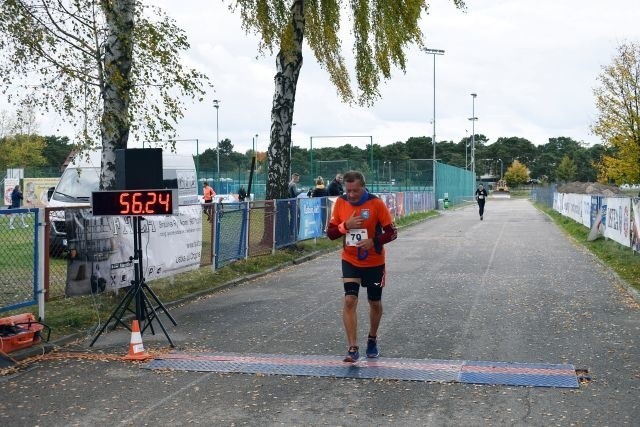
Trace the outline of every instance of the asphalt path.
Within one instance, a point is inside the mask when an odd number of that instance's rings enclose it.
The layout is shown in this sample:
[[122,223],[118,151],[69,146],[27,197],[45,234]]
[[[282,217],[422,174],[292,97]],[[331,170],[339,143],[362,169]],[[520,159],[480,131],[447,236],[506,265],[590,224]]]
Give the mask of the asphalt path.
[[[488,200],[483,222],[474,207],[444,212],[442,216],[402,230],[397,240],[388,245],[387,285],[383,293],[384,314],[379,334],[382,357],[546,363],[569,363],[588,370],[593,380],[577,389],[542,388],[449,383],[145,370],[140,364],[94,358],[51,360],[43,359],[14,374],[0,377],[0,425],[315,425],[589,425],[638,425],[640,410],[640,307],[621,285],[617,277],[569,239],[546,217],[525,200]],[[300,355],[344,355],[346,348],[341,319],[342,290],[338,251],[264,276],[171,309],[178,326],[163,320],[179,350],[197,353],[211,351]],[[129,338],[127,330],[103,334],[91,353],[126,354]],[[359,307],[359,341],[364,347],[368,325],[367,304],[363,297]],[[163,334],[144,334],[145,348],[166,349],[167,341]],[[88,338],[70,349],[87,351]]]

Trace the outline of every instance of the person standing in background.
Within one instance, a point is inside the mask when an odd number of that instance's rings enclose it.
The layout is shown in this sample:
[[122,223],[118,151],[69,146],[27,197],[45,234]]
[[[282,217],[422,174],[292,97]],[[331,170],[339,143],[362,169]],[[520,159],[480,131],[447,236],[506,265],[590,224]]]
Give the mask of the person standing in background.
[[216,194],[212,187],[205,181],[203,184],[203,197],[204,203],[203,210],[207,217],[209,222],[211,220],[211,213],[213,198]]
[[315,186],[311,191],[310,189],[309,196],[312,197],[325,197],[329,195],[328,191],[327,190],[324,185],[324,181],[322,176],[318,176],[315,181]]
[[[11,204],[10,209],[19,209],[21,205],[23,199],[23,195],[20,189],[19,185],[16,185],[13,190],[11,194]],[[13,225],[16,216],[20,217],[23,227],[26,228],[28,227],[28,223],[27,225],[24,218],[24,213],[20,213],[18,214],[11,214],[9,222],[9,229],[16,229]]]
[[342,184],[343,179],[343,175],[339,173],[335,176],[335,177],[333,181],[329,184],[328,189],[329,196],[341,196],[344,192]]
[[291,175],[291,179],[288,185],[288,197],[291,198],[295,198],[303,191],[298,189],[297,184],[298,184],[300,175],[298,173],[294,173]]

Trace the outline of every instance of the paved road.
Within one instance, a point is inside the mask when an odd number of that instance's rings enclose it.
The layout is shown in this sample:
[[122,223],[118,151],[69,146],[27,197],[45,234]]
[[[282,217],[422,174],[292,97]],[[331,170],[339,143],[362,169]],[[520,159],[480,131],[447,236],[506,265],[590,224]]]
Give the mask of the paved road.
[[[523,200],[488,201],[484,221],[479,221],[474,207],[446,212],[440,217],[401,231],[399,239],[389,245],[388,284],[384,292],[385,313],[379,336],[383,356],[392,357],[558,363],[570,363],[589,370],[594,381],[575,390],[542,388],[236,374],[148,371],[135,364],[100,360],[44,360],[13,376],[0,378],[0,425],[179,425],[195,423],[210,425],[561,425],[637,425],[640,414],[640,307],[617,283],[615,277],[578,246],[570,242],[549,219]],[[341,321],[341,289],[337,252],[263,277],[171,310],[179,324],[169,332],[180,350],[299,354],[342,355],[345,350]],[[106,352],[125,353],[129,338],[125,331],[102,335],[96,346]],[[146,348],[165,346],[164,336],[144,336]],[[361,337],[366,336],[367,320],[364,303],[359,311]]]

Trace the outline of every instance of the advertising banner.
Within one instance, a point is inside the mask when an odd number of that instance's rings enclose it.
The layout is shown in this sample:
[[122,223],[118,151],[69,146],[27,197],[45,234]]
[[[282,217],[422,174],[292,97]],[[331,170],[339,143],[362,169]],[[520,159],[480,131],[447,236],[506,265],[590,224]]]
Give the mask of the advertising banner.
[[[596,213],[593,218],[593,223],[589,234],[587,238],[588,241],[592,241],[604,236],[605,229],[606,225],[606,213],[607,207],[605,203],[599,207],[599,212]],[[601,203],[604,198],[600,198]]]
[[640,252],[640,198],[631,198],[632,210],[632,247],[635,252]]
[[629,247],[631,246],[630,237],[630,220],[631,222],[630,211],[631,205],[630,198],[606,198],[607,211],[605,233],[605,237],[609,238],[625,246]]
[[323,229],[322,206],[323,198],[303,198],[298,200],[300,216],[299,217],[300,221],[299,222],[298,239],[302,240],[319,237],[323,236]]
[[60,178],[23,178],[24,196],[24,202],[27,207],[46,207],[48,204],[48,190],[56,186]]
[[579,223],[582,223],[582,194],[566,193],[563,198],[563,207],[562,214],[570,218]]
[[559,193],[554,193],[553,209],[562,214],[563,212],[563,205],[564,193]]
[[[119,217],[93,216],[88,209],[66,210],[66,220],[65,224],[68,242],[69,256],[65,294],[70,296],[111,291],[131,285],[135,278],[134,265],[130,260],[134,253],[132,217],[126,216]],[[141,220],[141,241],[144,279],[148,282],[152,280],[199,268],[201,259],[202,216],[199,205],[181,206],[178,216],[147,216]]]
[[[601,212],[601,206],[602,208],[604,198],[601,196],[591,196],[590,217],[590,228],[592,228],[595,223],[600,221],[601,217],[602,217]],[[601,231],[604,232],[604,229]]]
[[11,205],[11,194],[16,185],[19,185],[19,179],[17,178],[6,178],[4,181],[4,205],[9,206]]
[[591,227],[591,209],[592,195],[582,195],[581,221],[582,224],[589,228]]

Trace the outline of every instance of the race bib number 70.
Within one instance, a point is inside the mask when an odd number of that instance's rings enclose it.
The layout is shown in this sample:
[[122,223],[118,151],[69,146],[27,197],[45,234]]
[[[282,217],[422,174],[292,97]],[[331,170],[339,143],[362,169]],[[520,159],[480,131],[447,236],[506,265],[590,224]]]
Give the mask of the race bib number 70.
[[349,229],[346,235],[346,246],[356,246],[358,242],[363,240],[368,239],[368,234],[367,229]]

